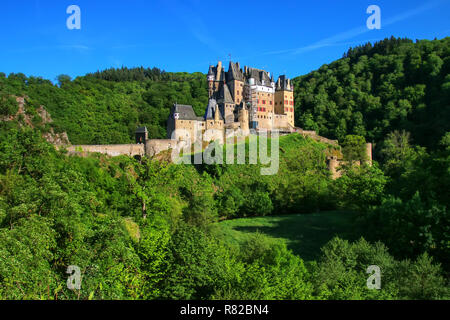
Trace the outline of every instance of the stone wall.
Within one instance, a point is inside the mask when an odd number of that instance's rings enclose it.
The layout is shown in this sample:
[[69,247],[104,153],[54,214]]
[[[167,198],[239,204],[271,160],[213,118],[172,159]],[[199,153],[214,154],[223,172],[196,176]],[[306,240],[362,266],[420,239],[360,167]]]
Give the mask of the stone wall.
[[75,145],[66,147],[66,148],[70,154],[77,154],[83,156],[89,153],[100,153],[112,156],[126,155],[127,156],[141,156],[141,157],[145,155],[145,148],[144,144],[118,144],[116,145]]
[[338,170],[341,164],[339,160],[335,157],[330,157],[328,160],[328,168],[331,174],[331,178],[334,180],[342,176],[342,172]]
[[153,157],[162,152],[168,150],[177,148],[177,147],[179,143],[177,140],[165,139],[151,139],[146,141],[146,148],[145,152],[148,157]]
[[338,146],[338,142],[337,140],[333,140],[317,135],[318,134],[314,131],[312,131],[304,130],[299,128],[295,128],[295,132],[302,134],[303,136],[307,136],[317,141],[329,144],[334,146]]
[[[327,159],[328,168],[330,171],[332,179],[336,179],[342,176],[342,171],[339,170],[341,166],[342,165],[347,163],[348,162],[341,159],[339,159],[335,156],[332,156]],[[372,144],[367,142],[366,147],[366,156],[367,158],[366,163],[371,166],[373,161],[372,156]],[[354,163],[358,166],[362,165],[360,161],[357,161]]]
[[274,128],[277,129],[282,129],[289,128],[290,125],[288,121],[288,116],[285,114],[275,114],[273,115],[274,119]]

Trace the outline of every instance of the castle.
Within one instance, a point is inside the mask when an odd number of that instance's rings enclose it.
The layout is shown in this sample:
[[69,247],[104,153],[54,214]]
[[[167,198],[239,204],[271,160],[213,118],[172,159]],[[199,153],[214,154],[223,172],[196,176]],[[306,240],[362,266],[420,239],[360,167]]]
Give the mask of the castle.
[[[204,115],[200,117],[196,115],[191,105],[173,104],[167,123],[167,139],[149,139],[147,129],[143,127],[136,129],[136,143],[120,145],[95,145],[67,146],[68,154],[77,154],[102,153],[112,156],[125,155],[137,157],[147,156],[153,157],[164,151],[179,149],[196,142],[199,138],[207,143],[218,138],[225,138],[227,130],[237,131],[244,136],[264,130],[271,131],[276,130],[282,134],[297,133],[338,148],[338,142],[318,135],[315,131],[308,131],[294,126],[294,87],[290,79],[283,75],[274,81],[273,75],[263,70],[247,67],[241,69],[239,63],[230,62],[226,72],[220,60],[216,66],[210,66],[207,76],[209,99]],[[338,178],[341,174],[339,170],[342,160],[334,156],[329,156],[327,163],[333,179]],[[369,163],[372,163],[372,146],[369,142],[366,146],[366,151]],[[207,134],[211,132],[215,132],[211,137]]]
[[239,63],[230,62],[226,72],[220,60],[216,66],[210,66],[207,76],[209,100],[203,117],[197,117],[192,106],[176,104],[172,107],[167,124],[167,134],[169,139],[178,140],[189,140],[194,143],[199,135],[211,130],[224,133],[226,129],[239,130],[246,136],[251,128],[256,132],[263,130],[271,131],[275,129],[282,133],[290,133],[295,131],[294,122],[294,98],[293,94],[294,88],[290,80],[283,75],[275,82],[273,77],[266,71],[248,67],[241,68]]

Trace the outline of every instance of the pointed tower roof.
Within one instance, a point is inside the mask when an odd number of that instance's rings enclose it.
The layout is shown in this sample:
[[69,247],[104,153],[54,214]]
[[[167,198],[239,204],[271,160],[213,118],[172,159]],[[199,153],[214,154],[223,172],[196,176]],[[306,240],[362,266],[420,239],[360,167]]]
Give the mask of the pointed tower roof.
[[276,87],[277,92],[278,91],[282,90],[289,91],[293,91],[293,87],[291,83],[291,80],[284,75],[281,75],[278,79]]
[[240,67],[239,63],[234,63],[231,61],[230,60],[227,76],[227,81],[237,80],[240,81],[244,81],[244,76],[240,68]]
[[228,87],[228,85],[224,85],[223,88],[223,102],[226,103],[230,103],[230,104],[234,103],[234,101]]
[[209,68],[208,74],[209,76],[214,75],[214,66],[210,65]]
[[221,113],[219,109],[219,107],[216,103],[216,106],[214,114],[214,120],[216,121],[223,120]]
[[210,99],[208,103],[208,105],[205,112],[204,118],[205,120],[214,119],[214,113],[216,108],[215,108],[217,104],[215,99]]

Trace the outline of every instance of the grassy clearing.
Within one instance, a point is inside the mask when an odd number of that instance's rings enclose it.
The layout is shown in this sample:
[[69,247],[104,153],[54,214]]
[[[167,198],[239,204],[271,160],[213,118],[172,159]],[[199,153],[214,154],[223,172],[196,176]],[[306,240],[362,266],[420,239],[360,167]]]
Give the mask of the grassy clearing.
[[320,248],[335,236],[354,241],[355,237],[353,223],[357,213],[338,211],[332,211],[309,214],[301,214],[281,216],[274,216],[246,218],[225,221],[218,223],[217,233],[230,243],[235,244],[239,244],[245,241],[251,233],[259,232],[277,240],[285,242],[292,251],[300,256],[306,261],[310,261],[316,259],[320,254]]

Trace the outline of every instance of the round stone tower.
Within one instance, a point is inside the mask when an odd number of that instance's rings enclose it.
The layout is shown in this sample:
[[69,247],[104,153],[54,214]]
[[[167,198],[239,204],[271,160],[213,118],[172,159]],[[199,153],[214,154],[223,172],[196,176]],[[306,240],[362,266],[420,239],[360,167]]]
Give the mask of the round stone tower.
[[249,115],[248,110],[244,107],[243,107],[239,110],[238,119],[239,117],[240,127],[244,135],[248,135],[249,133]]

